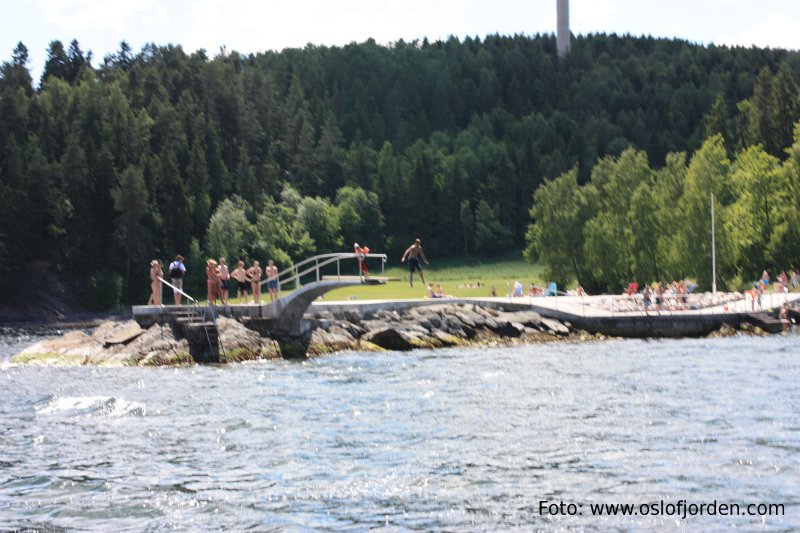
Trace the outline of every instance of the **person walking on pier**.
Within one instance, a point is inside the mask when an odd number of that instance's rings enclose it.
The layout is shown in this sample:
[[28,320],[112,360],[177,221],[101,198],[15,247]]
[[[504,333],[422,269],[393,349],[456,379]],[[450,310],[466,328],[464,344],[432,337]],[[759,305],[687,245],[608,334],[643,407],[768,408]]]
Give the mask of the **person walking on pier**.
[[422,248],[421,239],[417,238],[413,244],[404,252],[401,262],[405,262],[408,257],[409,275],[410,286],[413,287],[413,278],[415,270],[419,272],[420,279],[424,285],[425,282],[420,261],[420,257],[424,260],[426,264],[430,264],[426,257]]
[[175,305],[181,305],[181,293],[178,291],[182,291],[183,287],[183,279],[186,273],[186,268],[184,264],[184,258],[182,255],[178,254],[173,262],[169,266],[169,271],[171,283],[175,288],[173,291]]
[[247,271],[248,277],[251,283],[254,303],[259,304],[261,295],[260,283],[263,272],[258,261],[254,259],[252,266]]
[[266,269],[267,285],[270,301],[274,301],[279,297],[277,296],[278,290],[278,270],[274,263],[272,259],[268,260],[268,265]]

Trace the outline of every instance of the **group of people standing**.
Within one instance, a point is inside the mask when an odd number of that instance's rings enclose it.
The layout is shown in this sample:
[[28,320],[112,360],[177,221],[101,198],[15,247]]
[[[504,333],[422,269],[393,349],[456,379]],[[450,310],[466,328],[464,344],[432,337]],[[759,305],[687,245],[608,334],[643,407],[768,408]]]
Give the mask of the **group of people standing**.
[[[252,292],[253,302],[257,304],[261,304],[261,279],[266,273],[268,290],[270,301],[275,301],[278,297],[278,269],[270,259],[265,273],[260,266],[259,261],[254,260],[248,269],[243,261],[238,261],[237,267],[231,272],[228,267],[225,258],[219,258],[219,263],[214,259],[208,259],[206,265],[207,289],[207,298],[209,305],[215,305],[218,301],[223,305],[229,305],[230,283],[232,279],[236,281],[237,296],[240,303],[249,303],[248,285]],[[168,268],[170,284],[173,288],[173,293],[175,305],[181,305],[183,290],[183,280],[187,272],[183,256],[178,254]],[[150,265],[150,278],[151,294],[147,305],[162,305],[162,282],[164,278],[163,263],[160,259],[153,259]]]
[[[270,302],[278,299],[279,281],[279,272],[273,261],[269,260],[265,272],[261,267],[258,260],[254,260],[248,269],[241,259],[234,270],[230,271],[224,258],[219,258],[219,262],[214,259],[208,259],[206,264],[207,298],[209,305],[216,305],[218,300],[222,305],[229,305],[230,281],[235,280],[239,303],[249,303],[248,285],[250,286],[254,303],[261,304],[261,277],[265,275]],[[421,281],[425,283],[422,267],[422,261],[428,264],[419,237],[404,252],[401,262],[408,260],[409,282],[413,288],[414,272],[419,274]],[[175,305],[181,305],[183,290],[183,280],[187,272],[183,256],[178,254],[168,267],[169,283],[173,288],[173,292]],[[151,294],[147,305],[162,305],[162,283],[164,279],[163,262],[159,259],[152,259],[150,266],[150,278]],[[366,277],[370,275],[365,261],[370,248],[354,243],[354,251],[359,263],[359,275]],[[435,292],[429,287],[432,297],[444,297],[441,287]]]
[[[774,292],[787,292],[800,288],[800,273],[793,269],[788,276],[785,271],[782,271],[777,275],[776,280],[772,283]],[[767,270],[764,270],[761,277],[758,282],[754,283],[755,288],[765,292],[770,288],[770,276]]]

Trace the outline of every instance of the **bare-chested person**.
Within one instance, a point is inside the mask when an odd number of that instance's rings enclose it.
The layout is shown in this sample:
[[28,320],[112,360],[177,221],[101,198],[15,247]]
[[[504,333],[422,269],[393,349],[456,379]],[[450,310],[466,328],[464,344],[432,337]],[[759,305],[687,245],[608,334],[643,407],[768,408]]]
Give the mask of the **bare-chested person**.
[[240,303],[248,304],[248,297],[247,286],[249,282],[244,262],[239,260],[236,269],[234,269],[231,275],[237,282],[237,294]]
[[274,301],[277,299],[278,285],[278,270],[274,263],[272,259],[268,260],[268,265],[266,269],[267,285],[270,301]]
[[163,290],[162,281],[164,276],[163,267],[163,261],[160,259],[158,259],[157,273],[158,279],[158,285],[156,293],[156,304],[163,307]]
[[410,287],[413,287],[413,282],[414,270],[418,271],[423,285],[425,282],[420,261],[420,257],[424,260],[426,264],[429,264],[421,245],[421,241],[418,237],[413,244],[404,252],[401,262],[405,262],[408,257]]
[[261,279],[263,272],[258,261],[254,259],[252,266],[247,270],[248,278],[250,279],[254,301],[256,304],[260,304],[261,291],[260,284]]
[[216,261],[212,259],[208,259],[206,272],[207,274],[207,299],[209,305],[215,305],[216,303],[217,289],[219,281],[219,274]]
[[220,258],[218,267],[220,283],[220,297],[223,305],[229,305],[229,291],[230,275],[225,258]]
[[163,274],[159,265],[159,261],[154,259],[150,264],[150,277],[151,295],[148,301],[148,305],[161,305],[160,294],[161,296],[161,282],[158,278],[162,276]]

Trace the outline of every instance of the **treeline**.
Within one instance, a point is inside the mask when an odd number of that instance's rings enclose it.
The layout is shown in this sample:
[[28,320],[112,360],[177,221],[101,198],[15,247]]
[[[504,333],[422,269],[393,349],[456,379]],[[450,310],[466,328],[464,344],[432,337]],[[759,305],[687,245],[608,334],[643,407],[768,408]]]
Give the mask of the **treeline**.
[[739,290],[750,287],[766,268],[774,277],[781,271],[800,266],[800,125],[798,121],[794,131],[794,141],[783,163],[759,145],[743,148],[730,160],[721,134],[712,135],[688,160],[685,153],[670,153],[663,168],[650,168],[646,152],[628,149],[618,157],[606,156],[592,168],[590,182],[579,186],[576,167],[541,186],[535,192],[531,215],[534,221],[529,228],[527,255],[543,261],[549,275],[565,284],[574,280],[595,291],[619,291],[632,281],[643,283],[668,282],[689,277],[697,280],[701,288],[710,290],[712,286],[712,198],[713,194],[717,284],[720,289]]
[[[732,151],[758,142],[780,159],[787,144],[786,119],[797,120],[798,54],[785,51],[701,46],[675,40],[597,35],[576,38],[567,61],[558,61],[552,35],[402,42],[383,47],[372,41],[340,47],[314,47],[248,55],[224,50],[211,59],[203,50],[187,55],[180,46],[147,45],[136,53],[126,43],[96,66],[75,40],[67,47],[53,40],[41,79],[35,85],[28,68],[28,51],[21,42],[0,69],[0,277],[3,295],[25,290],[16,280],[20,265],[96,288],[99,294],[119,292],[130,302],[146,291],[147,264],[151,257],[171,258],[177,252],[200,261],[203,256],[260,257],[268,253],[287,262],[311,253],[350,249],[353,239],[396,257],[415,236],[423,237],[430,255],[487,254],[524,245],[532,194],[539,184],[578,165],[577,181],[584,184],[598,158],[620,155],[629,145],[648,153],[652,164],[663,165],[669,152],[696,150],[708,131],[721,132]],[[221,213],[234,213],[247,229],[245,240],[215,238],[211,216],[226,224]],[[233,241],[237,248],[220,248]]]

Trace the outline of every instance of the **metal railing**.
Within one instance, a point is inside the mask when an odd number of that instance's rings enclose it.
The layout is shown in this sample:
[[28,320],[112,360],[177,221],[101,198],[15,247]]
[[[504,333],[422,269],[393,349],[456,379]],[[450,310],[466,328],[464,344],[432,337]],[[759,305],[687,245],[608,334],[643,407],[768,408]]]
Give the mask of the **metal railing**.
[[[295,289],[299,289],[302,285],[301,277],[314,273],[315,275],[315,281],[320,282],[322,279],[321,269],[326,266],[336,263],[336,273],[337,279],[341,280],[341,260],[355,260],[359,262],[359,278],[363,277],[361,272],[360,263],[361,259],[353,253],[331,253],[319,255],[306,259],[291,266],[278,273],[278,288],[279,294],[283,286],[295,282]],[[362,255],[365,258],[381,258],[381,276],[385,271],[385,265],[387,261],[387,254],[380,254],[371,253]],[[266,279],[259,282],[260,287],[264,285],[270,280]]]
[[[611,316],[652,315],[713,315],[732,313],[749,313],[763,311],[776,311],[786,302],[800,302],[800,294],[789,292],[776,291],[719,293],[665,293],[659,297],[652,292],[646,304],[643,293],[616,295],[589,295],[555,290],[552,294],[538,293],[527,293],[529,304],[534,305],[537,300],[548,300],[555,304],[555,311],[561,308],[569,313],[586,316],[607,314]],[[507,296],[510,302],[515,299],[512,295],[511,284],[508,282],[509,292]]]
[[[658,297],[652,293],[647,303],[641,292],[631,295],[600,295],[580,298],[585,317],[586,307],[607,312],[612,316],[637,314],[646,315],[676,315],[685,314],[704,315],[734,313],[748,313],[775,310],[781,307],[785,302],[795,300],[790,293],[772,292],[752,293],[748,291],[744,293],[737,292],[729,293],[666,293]],[[577,298],[578,295],[563,294],[559,291],[558,295]]]
[[189,300],[196,304],[200,303],[198,301],[189,295],[181,289],[170,283],[161,277],[158,277],[159,281],[173,289],[173,291],[177,292]]
[[[207,313],[210,315],[212,324],[217,327],[216,317],[214,312],[213,305],[204,306],[200,306],[198,300],[192,297],[181,289],[170,283],[161,277],[158,277],[159,281],[184,297],[194,305],[185,304],[186,309],[188,314],[188,318],[193,319],[196,314],[202,322],[207,342],[213,353],[214,348],[209,335],[207,324]],[[224,354],[221,338],[218,331],[217,337],[218,349]]]

